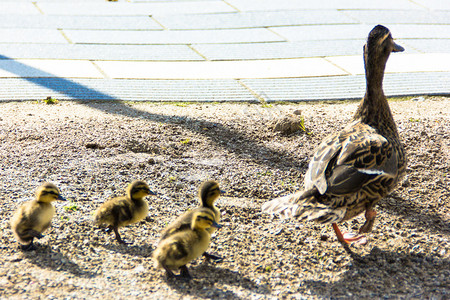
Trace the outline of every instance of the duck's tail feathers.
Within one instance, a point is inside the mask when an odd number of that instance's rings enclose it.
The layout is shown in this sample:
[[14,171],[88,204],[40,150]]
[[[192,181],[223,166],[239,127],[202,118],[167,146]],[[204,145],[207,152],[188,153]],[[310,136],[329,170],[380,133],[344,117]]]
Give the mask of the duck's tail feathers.
[[302,220],[313,220],[320,223],[332,223],[341,221],[345,214],[345,208],[332,208],[324,203],[320,203],[315,197],[313,191],[307,191],[305,192],[297,192],[293,194],[274,199],[263,204],[262,209],[263,212],[273,215],[279,215],[282,219],[295,218]]

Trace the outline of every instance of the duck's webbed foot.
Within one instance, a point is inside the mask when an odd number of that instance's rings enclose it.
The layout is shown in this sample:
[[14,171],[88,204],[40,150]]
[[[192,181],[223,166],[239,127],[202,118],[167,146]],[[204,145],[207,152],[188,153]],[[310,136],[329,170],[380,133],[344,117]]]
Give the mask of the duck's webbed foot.
[[206,259],[210,259],[216,261],[214,262],[219,262],[223,261],[223,257],[218,256],[205,252],[204,251],[203,255]]
[[342,233],[338,227],[337,223],[332,223],[333,228],[336,234],[338,241],[344,244],[350,244],[354,243],[363,245],[367,243],[367,239],[364,235],[360,235],[352,233]]
[[365,213],[365,216],[366,220],[362,227],[359,229],[359,233],[366,233],[372,231],[372,230],[376,216],[376,211],[370,208],[368,208]]

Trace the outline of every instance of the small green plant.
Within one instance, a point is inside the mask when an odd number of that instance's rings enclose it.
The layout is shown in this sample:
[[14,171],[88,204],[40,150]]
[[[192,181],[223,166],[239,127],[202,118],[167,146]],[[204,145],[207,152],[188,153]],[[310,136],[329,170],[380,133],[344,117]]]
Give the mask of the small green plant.
[[186,139],[179,142],[182,144],[191,144],[191,142],[189,138]]
[[307,134],[307,135],[311,135],[313,133],[308,131],[307,130],[305,126],[304,118],[305,117],[301,116],[301,120],[299,126],[300,130],[301,130]]
[[168,177],[169,181],[171,181],[172,182],[177,180],[177,177],[175,176],[170,176]]
[[52,96],[48,96],[47,98],[42,100],[43,103],[50,105],[54,104],[58,104],[60,102],[55,98],[50,97]]
[[409,122],[420,122],[420,119],[416,119],[411,117],[410,119],[409,117]]
[[267,272],[271,272],[272,271],[272,267],[270,266],[265,266],[264,271]]
[[64,205],[64,209],[66,212],[71,211],[76,211],[78,210],[78,206],[77,205],[72,203],[72,204],[65,206]]

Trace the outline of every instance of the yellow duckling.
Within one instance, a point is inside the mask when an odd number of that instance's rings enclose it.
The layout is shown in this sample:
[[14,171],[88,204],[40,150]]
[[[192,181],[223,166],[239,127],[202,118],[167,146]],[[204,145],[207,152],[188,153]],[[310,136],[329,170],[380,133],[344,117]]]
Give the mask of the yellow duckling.
[[42,233],[49,227],[50,227],[52,218],[55,212],[55,207],[50,203],[56,200],[66,201],[61,195],[60,191],[53,183],[45,183],[39,187],[36,192],[36,199],[27,202],[21,205],[14,214],[10,221],[12,230],[17,241],[21,244],[20,248],[25,251],[34,250],[33,239],[37,238],[39,239],[43,237]]
[[207,229],[213,227],[220,228],[221,226],[215,222],[215,216],[212,210],[205,208],[197,208],[192,215],[192,220],[190,226],[179,231],[174,232],[160,242],[153,254],[154,263],[156,268],[162,268],[166,270],[167,276],[169,278],[177,277],[171,270],[180,269],[180,275],[177,276],[187,279],[191,279],[191,277],[186,266],[186,264],[202,255],[208,249],[210,242],[210,234]]
[[128,244],[122,240],[117,228],[136,223],[142,220],[147,216],[149,210],[148,203],[143,199],[148,195],[157,195],[150,190],[146,182],[137,180],[129,184],[126,190],[126,195],[113,198],[102,204],[96,211],[94,215],[94,222],[96,225],[105,224],[109,224],[108,229],[114,231],[116,239],[119,243]]
[[[213,211],[216,223],[219,223],[221,218],[221,214],[218,208],[214,206],[214,203],[218,198],[223,191],[221,191],[217,182],[213,180],[209,180],[204,182],[199,189],[199,193],[200,207],[186,212],[180,216],[178,218],[162,231],[161,241],[168,237],[170,235],[178,231],[180,231],[190,227],[192,222],[193,216],[194,214],[203,208],[207,208]],[[218,256],[210,254],[205,252],[203,255],[206,257],[218,261],[223,259]],[[206,229],[210,234],[214,233],[217,228],[213,226]]]

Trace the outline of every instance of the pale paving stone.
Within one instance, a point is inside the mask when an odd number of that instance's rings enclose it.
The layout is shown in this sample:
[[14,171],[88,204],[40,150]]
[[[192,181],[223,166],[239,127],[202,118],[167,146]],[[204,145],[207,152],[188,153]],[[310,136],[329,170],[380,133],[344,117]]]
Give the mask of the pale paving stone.
[[109,2],[106,1],[93,3],[87,2],[78,3],[74,1],[70,2],[59,3],[49,2],[38,2],[38,6],[45,14],[54,15],[120,15],[124,16],[129,15],[143,15],[164,14],[197,13],[208,13],[231,12],[236,12],[233,8],[222,1],[207,1],[171,2],[143,3]]
[[58,30],[42,29],[30,29],[0,28],[0,43],[60,43],[67,44],[68,42]]
[[[388,60],[386,67],[386,73],[397,73],[420,72],[450,72],[450,53],[428,54],[417,54],[393,53]],[[330,61],[334,64],[345,70],[351,74],[364,74],[364,64],[361,56],[343,56],[339,57],[327,57],[326,59]]]
[[205,43],[228,43],[251,42],[264,42],[283,41],[283,39],[274,33],[266,29],[259,28],[253,29],[214,30],[170,31],[131,31],[99,30],[64,30],[64,32],[73,43],[92,43],[115,44],[182,44]]
[[105,78],[95,67],[92,63],[85,61],[55,60],[10,60],[4,59],[0,61],[0,77],[53,77],[98,78]]
[[360,0],[356,1],[352,0],[342,0],[338,1],[320,0],[311,1],[295,0],[279,0],[275,1],[271,0],[228,0],[228,2],[241,11],[255,11],[262,10],[260,11],[273,10],[295,10],[318,9],[420,9],[423,8],[407,0],[399,0],[395,1],[389,0],[380,0],[376,1],[370,0]]
[[207,62],[132,62],[104,61],[96,62],[100,69],[111,78],[155,79],[227,79],[250,78],[269,78],[292,77],[323,76],[342,75],[348,74],[322,58],[305,58],[301,59],[252,61],[229,61]]

